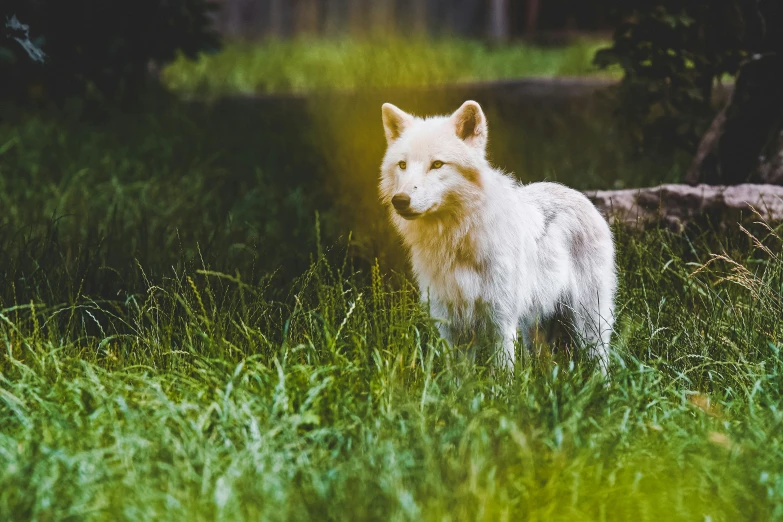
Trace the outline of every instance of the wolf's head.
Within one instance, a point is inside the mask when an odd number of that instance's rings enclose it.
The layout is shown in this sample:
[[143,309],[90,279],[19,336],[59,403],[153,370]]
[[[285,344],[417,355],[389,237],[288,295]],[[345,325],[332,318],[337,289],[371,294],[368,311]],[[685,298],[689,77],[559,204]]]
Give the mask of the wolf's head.
[[380,195],[383,203],[393,209],[393,217],[399,216],[407,220],[461,213],[481,199],[481,172],[486,168],[487,122],[480,105],[474,101],[467,101],[451,116],[432,117],[424,119],[408,114],[391,104],[383,104],[382,117],[388,146],[381,168]]

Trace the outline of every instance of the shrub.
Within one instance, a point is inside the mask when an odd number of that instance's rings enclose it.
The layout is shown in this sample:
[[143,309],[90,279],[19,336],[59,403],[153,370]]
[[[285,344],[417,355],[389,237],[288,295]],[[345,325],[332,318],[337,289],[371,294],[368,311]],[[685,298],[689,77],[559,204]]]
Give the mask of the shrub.
[[[181,52],[190,57],[218,45],[218,39],[211,27],[210,13],[216,8],[211,0],[142,0],[105,2],[101,0],[12,0],[0,8],[0,18],[5,35],[0,39],[0,77],[11,79],[0,86],[0,96],[5,96],[61,99],[73,94],[96,93],[110,98],[135,94],[148,76],[149,62],[167,62]],[[45,55],[30,53],[34,47]]]

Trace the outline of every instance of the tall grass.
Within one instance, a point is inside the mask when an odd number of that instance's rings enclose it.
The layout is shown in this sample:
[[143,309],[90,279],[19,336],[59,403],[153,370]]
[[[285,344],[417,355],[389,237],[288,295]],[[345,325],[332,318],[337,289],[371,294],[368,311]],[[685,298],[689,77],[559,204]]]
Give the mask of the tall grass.
[[162,76],[165,85],[178,93],[192,95],[295,93],[330,90],[351,90],[387,87],[416,87],[452,83],[536,76],[541,77],[596,75],[599,71],[592,63],[593,55],[607,42],[580,40],[563,47],[544,47],[520,43],[496,47],[491,47],[480,42],[455,39],[435,40],[405,40],[371,41],[306,39],[287,41],[268,40],[262,43],[230,43],[219,53],[201,56],[196,62],[181,58],[164,68]]
[[239,275],[195,269],[155,282],[125,301],[96,301],[85,296],[68,303],[4,303],[0,315],[3,356],[0,364],[0,512],[8,519],[183,519],[518,520],[769,520],[783,517],[783,437],[780,429],[783,370],[780,290],[783,278],[779,236],[773,234],[741,258],[709,256],[708,251],[663,231],[620,236],[621,289],[613,369],[606,383],[579,352],[553,352],[543,343],[511,373],[466,361],[440,341],[407,280],[375,266],[368,275],[317,257],[282,302],[268,298],[264,285],[244,283]]
[[616,230],[621,285],[611,375],[604,381],[577,347],[538,341],[512,372],[491,367],[485,359],[470,363],[440,340],[406,272],[398,244],[382,234],[382,212],[357,214],[331,196],[347,185],[324,183],[335,175],[361,176],[352,143],[328,148],[336,157],[319,156],[321,134],[302,134],[301,109],[294,105],[254,112],[223,107],[112,115],[99,124],[66,113],[0,125],[0,484],[0,520],[713,520],[774,520],[783,518],[783,326],[781,229],[760,224],[697,229],[684,232]]

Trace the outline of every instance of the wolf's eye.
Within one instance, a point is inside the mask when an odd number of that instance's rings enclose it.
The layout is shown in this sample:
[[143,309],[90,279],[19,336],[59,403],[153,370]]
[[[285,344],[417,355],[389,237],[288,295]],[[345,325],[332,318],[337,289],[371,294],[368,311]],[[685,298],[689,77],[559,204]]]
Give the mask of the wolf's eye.
[[435,160],[431,165],[431,169],[440,169],[444,164],[445,163],[439,160]]
[[400,161],[398,164],[399,168],[402,170],[406,170],[407,166],[407,163],[404,161]]

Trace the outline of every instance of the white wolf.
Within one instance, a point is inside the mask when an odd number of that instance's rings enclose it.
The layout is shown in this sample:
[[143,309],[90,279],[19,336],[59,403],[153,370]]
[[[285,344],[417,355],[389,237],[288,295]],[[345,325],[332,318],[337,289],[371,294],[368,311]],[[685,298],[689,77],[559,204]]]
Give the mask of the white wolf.
[[543,319],[561,310],[569,313],[574,332],[584,340],[604,372],[608,366],[608,346],[613,326],[614,298],[617,283],[612,233],[606,221],[583,194],[557,183],[540,182],[522,186],[505,173],[492,167],[486,158],[487,122],[480,105],[468,100],[451,116],[417,118],[390,104],[383,104],[382,115],[388,146],[381,168],[380,198],[390,209],[391,219],[407,247],[423,301],[429,303],[431,316],[442,320],[438,327],[442,336],[451,343],[483,331],[502,341],[502,357],[507,365],[514,366],[516,333],[520,328],[524,345],[529,345],[529,330],[538,318]]

